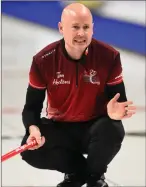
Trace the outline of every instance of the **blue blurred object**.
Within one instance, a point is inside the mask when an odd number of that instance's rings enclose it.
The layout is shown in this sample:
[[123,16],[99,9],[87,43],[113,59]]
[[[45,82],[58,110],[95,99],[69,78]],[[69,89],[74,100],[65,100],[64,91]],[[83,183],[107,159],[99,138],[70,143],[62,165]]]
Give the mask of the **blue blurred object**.
[[[140,25],[117,20],[112,18],[107,18],[97,15],[93,13],[94,27],[94,36],[95,38],[104,42],[122,49],[124,49],[139,53],[143,55],[146,55],[146,48],[145,44],[146,40],[146,30],[145,26]],[[63,8],[62,4],[58,1],[47,1],[41,2],[25,1],[12,1],[14,2],[8,1],[3,1],[2,4],[2,13],[11,16],[26,20],[32,22],[51,28],[56,29],[58,29],[58,23],[60,20],[61,13],[63,9]]]

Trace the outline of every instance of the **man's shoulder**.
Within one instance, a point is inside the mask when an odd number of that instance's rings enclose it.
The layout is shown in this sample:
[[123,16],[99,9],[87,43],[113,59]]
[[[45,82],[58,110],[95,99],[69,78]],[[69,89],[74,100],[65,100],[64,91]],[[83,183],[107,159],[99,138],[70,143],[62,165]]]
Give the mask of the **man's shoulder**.
[[51,57],[60,45],[60,41],[62,40],[57,40],[59,41],[56,41],[52,43],[51,43],[42,49],[37,53],[34,55],[34,58],[38,60],[43,59],[45,59],[49,57],[50,55]]
[[96,49],[108,54],[108,53],[111,54],[115,54],[115,55],[119,53],[119,51],[112,46],[104,42],[97,40],[94,38],[92,40],[92,45],[95,47],[93,48],[97,48]]

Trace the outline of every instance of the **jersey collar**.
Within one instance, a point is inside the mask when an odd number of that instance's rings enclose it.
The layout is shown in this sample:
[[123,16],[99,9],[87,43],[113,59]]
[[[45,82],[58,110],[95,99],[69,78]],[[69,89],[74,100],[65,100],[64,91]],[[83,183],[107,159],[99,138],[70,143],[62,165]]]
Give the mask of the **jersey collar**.
[[61,45],[62,51],[64,55],[69,61],[73,62],[77,62],[83,64],[87,63],[86,62],[86,57],[88,53],[88,47],[86,48],[83,54],[80,59],[77,60],[70,57],[65,48],[65,43],[64,39],[65,38],[61,39]]

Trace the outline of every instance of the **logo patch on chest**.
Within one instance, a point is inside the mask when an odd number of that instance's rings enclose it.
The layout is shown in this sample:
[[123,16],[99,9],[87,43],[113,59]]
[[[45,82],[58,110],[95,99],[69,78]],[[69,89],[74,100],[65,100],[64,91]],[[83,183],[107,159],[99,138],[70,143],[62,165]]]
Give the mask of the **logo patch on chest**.
[[84,82],[87,82],[88,83],[100,85],[100,81],[98,75],[97,76],[97,71],[94,71],[92,68],[91,70],[87,71],[89,72],[85,71],[83,77]]

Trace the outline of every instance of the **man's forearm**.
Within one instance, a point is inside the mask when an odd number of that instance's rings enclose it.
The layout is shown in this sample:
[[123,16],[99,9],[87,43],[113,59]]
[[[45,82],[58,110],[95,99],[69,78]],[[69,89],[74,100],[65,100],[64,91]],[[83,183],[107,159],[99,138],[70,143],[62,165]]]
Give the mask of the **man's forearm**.
[[123,102],[127,101],[127,98],[125,88],[124,82],[121,83],[116,85],[111,86],[107,86],[106,89],[106,93],[109,101],[118,93],[120,93],[120,96],[118,100],[119,102]]
[[29,126],[33,125],[32,124],[38,127],[39,128],[41,113],[43,106],[43,102],[45,98],[45,90],[39,90],[32,87],[30,85],[27,90],[26,98],[26,102],[24,106],[23,112],[22,113],[22,117],[23,123],[26,129],[29,130]]

